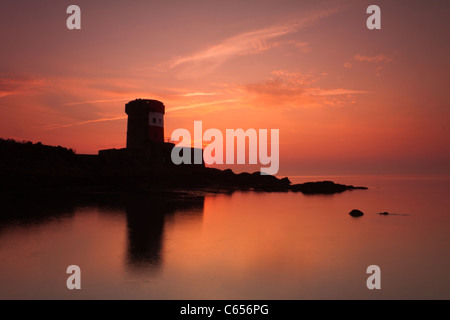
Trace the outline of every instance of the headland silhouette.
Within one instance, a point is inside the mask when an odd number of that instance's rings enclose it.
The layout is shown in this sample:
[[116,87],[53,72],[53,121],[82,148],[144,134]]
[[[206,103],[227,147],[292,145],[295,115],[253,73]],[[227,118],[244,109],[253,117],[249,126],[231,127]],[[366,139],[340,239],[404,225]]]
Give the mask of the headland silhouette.
[[[78,154],[71,149],[59,146],[51,146],[30,142],[20,142],[10,139],[0,139],[0,192],[28,191],[32,192],[45,191],[90,191],[97,192],[177,189],[200,189],[218,192],[231,192],[235,190],[251,190],[271,192],[300,192],[304,194],[332,194],[350,190],[368,188],[338,184],[331,181],[308,182],[301,184],[292,184],[288,177],[280,178],[270,175],[262,175],[258,172],[250,173],[235,173],[230,169],[222,170],[205,166],[203,160],[201,164],[187,164],[175,165],[171,160],[170,154],[175,145],[164,141],[164,104],[156,100],[136,99],[126,104],[125,111],[128,115],[126,148],[101,150],[95,155]],[[203,150],[192,149],[192,155]]]

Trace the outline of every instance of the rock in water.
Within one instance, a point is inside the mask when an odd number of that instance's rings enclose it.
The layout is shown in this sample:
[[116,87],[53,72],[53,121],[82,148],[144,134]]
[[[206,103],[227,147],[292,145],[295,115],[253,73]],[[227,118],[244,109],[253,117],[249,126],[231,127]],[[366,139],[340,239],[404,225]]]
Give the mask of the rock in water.
[[340,193],[348,190],[363,189],[367,189],[367,187],[355,187],[351,185],[347,185],[337,184],[331,181],[320,181],[318,182],[306,182],[306,183],[290,185],[290,190],[296,192],[301,192],[304,194],[331,194]]
[[389,212],[380,212],[379,215],[389,215]]
[[353,209],[349,214],[353,217],[359,217],[364,215],[365,214],[361,211],[357,209]]

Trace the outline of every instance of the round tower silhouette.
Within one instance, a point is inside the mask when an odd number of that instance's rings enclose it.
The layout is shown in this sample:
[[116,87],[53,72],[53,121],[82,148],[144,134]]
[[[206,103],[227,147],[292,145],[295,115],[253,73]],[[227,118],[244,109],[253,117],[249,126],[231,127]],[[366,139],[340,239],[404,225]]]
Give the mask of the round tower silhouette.
[[127,131],[127,148],[148,148],[153,143],[164,143],[164,119],[165,107],[163,103],[157,100],[143,99],[137,99],[127,103],[125,107],[125,112],[128,116]]

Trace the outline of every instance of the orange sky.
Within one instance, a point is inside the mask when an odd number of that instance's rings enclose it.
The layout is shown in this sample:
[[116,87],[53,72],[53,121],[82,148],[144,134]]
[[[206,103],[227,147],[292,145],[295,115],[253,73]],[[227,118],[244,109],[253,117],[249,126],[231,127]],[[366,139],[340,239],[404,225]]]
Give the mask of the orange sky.
[[[177,128],[193,129],[193,120],[203,120],[203,128],[280,129],[280,175],[372,173],[450,173],[449,95],[446,90],[449,82],[448,5],[445,1],[293,1],[78,1],[74,2],[45,0],[37,2],[3,0],[0,6],[0,137],[70,147],[81,153],[95,153],[100,149],[125,147],[126,131],[125,103],[136,98],[159,99],[166,105],[165,136]],[[372,4],[380,5],[382,30],[366,29],[366,8]],[[68,30],[66,8],[75,3],[81,8],[82,30]]]

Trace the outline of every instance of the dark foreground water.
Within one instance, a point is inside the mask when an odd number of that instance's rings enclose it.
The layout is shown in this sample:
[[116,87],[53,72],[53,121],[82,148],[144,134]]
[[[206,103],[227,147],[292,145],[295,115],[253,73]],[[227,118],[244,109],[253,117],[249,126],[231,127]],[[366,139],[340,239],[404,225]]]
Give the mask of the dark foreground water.
[[[370,190],[356,190],[330,196],[306,196],[299,193],[274,193],[236,192],[230,195],[210,194],[173,201],[162,200],[160,196],[135,195],[110,197],[99,201],[50,198],[46,200],[3,200],[0,224],[0,299],[450,299],[450,181],[449,177],[342,176],[338,177],[292,177],[293,182],[317,181],[325,178],[340,183],[368,186]],[[66,286],[66,267],[77,264],[81,269],[81,290],[68,290]],[[370,264],[381,267],[381,290],[368,290],[366,269]],[[366,214],[359,218],[353,218],[347,213],[356,207]],[[397,215],[380,216],[378,212],[388,211]]]

